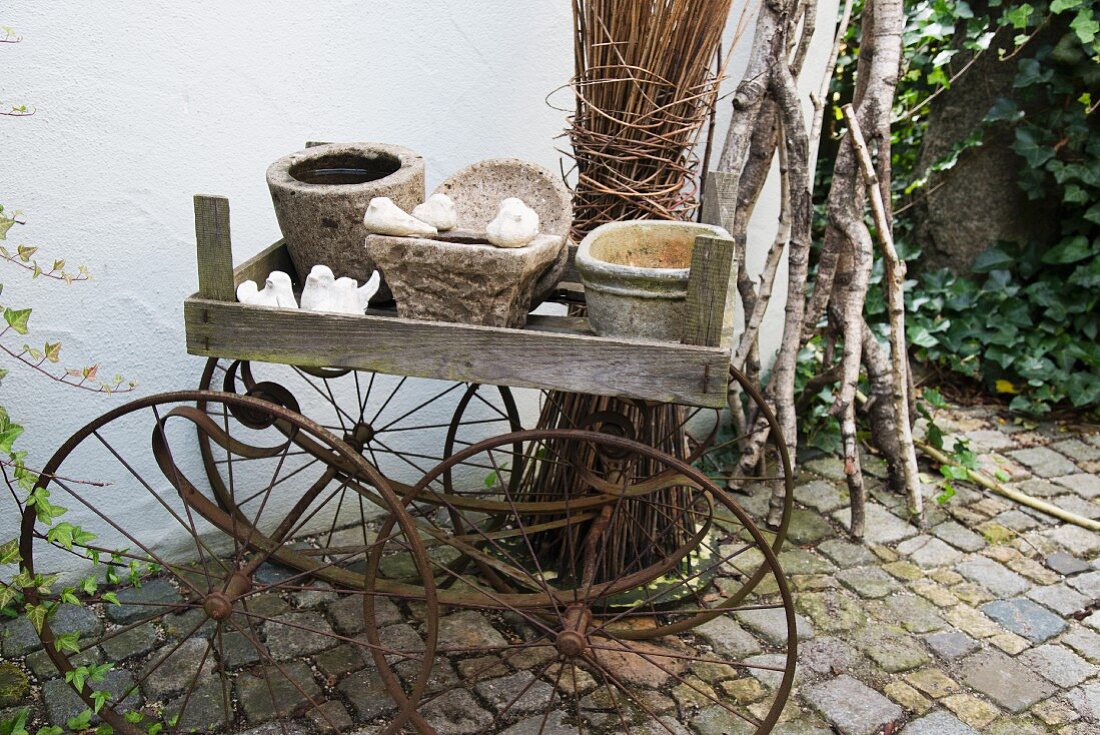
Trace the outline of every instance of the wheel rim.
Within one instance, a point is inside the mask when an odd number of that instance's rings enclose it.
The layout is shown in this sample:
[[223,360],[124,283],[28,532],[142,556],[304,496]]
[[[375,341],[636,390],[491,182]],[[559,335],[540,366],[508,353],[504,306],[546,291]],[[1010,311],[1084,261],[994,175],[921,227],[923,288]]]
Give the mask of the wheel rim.
[[[532,733],[556,723],[548,732],[607,733],[674,732],[660,708],[648,707],[646,697],[661,699],[663,690],[684,689],[723,716],[736,717],[762,735],[777,721],[793,681],[796,642],[792,601],[771,547],[747,515],[697,469],[630,440],[584,431],[538,430],[501,436],[459,452],[428,473],[406,500],[431,554],[440,547],[475,557],[511,584],[513,590],[470,570],[455,571],[443,558],[434,560],[443,623],[434,682],[424,693],[414,722],[421,733],[432,734],[445,712],[470,708],[469,726],[478,732],[498,733],[529,719]],[[681,560],[691,571],[662,569],[648,564],[626,565],[625,574],[640,573],[628,590],[642,589],[639,598],[623,602],[618,581],[593,577],[586,561],[580,574],[569,580],[547,566],[547,557],[530,551],[549,522],[562,519],[560,504],[540,514],[529,505],[492,525],[475,545],[477,523],[466,521],[463,532],[446,537],[451,512],[472,513],[466,507],[448,506],[442,479],[448,467],[499,468],[517,442],[523,442],[527,459],[523,472],[532,472],[534,463],[577,457],[594,446],[626,454],[615,459],[622,464],[640,456],[661,465],[653,477],[626,477],[618,467],[624,493],[614,500],[598,477],[592,477],[594,493],[575,499],[576,513],[565,525],[584,526],[587,540],[602,513],[610,529],[627,501],[658,495],[670,486],[689,485],[691,497],[669,521],[701,527],[703,541],[690,532],[681,546],[656,548],[658,557],[675,558],[684,544],[712,552]],[[738,661],[698,651],[676,635],[738,607],[709,601],[728,561],[742,555],[742,545],[758,553],[772,583],[738,609],[780,614],[789,631],[784,645],[777,648],[780,664]],[[757,672],[780,677],[761,713],[739,708],[709,694],[689,674],[695,667],[722,666],[742,677]],[[571,552],[591,560],[609,552],[597,534],[595,546],[576,543]],[[705,579],[676,609],[666,601],[677,589]],[[503,480],[494,487],[470,490],[476,497],[494,490],[508,503],[514,484]],[[576,697],[568,692],[573,676],[595,682]],[[632,668],[664,681],[657,689],[646,688]],[[672,582],[651,592],[644,591],[658,574],[672,575]],[[589,713],[593,697],[624,704]],[[498,702],[491,693],[498,687],[511,687],[514,698]],[[376,547],[368,564],[368,589],[381,553]],[[482,631],[463,647],[462,630]],[[381,652],[371,653],[380,669],[387,667],[386,657]],[[544,658],[530,671],[514,662],[530,660]],[[560,457],[539,451],[554,442]],[[521,530],[525,518],[537,521],[530,532]],[[455,577],[454,589],[444,589],[447,576]],[[471,659],[492,658],[481,668]],[[722,537],[710,535],[721,524]],[[368,595],[364,613],[372,613]],[[586,505],[594,497],[604,502]],[[462,619],[452,625],[450,615]]]
[[[753,487],[770,495],[770,501],[765,501],[757,516],[768,518],[767,524],[761,524],[761,530],[771,538],[770,547],[778,555],[785,544],[793,507],[794,476],[789,450],[777,418],[759,389],[742,372],[730,366],[730,383],[745,395],[745,404],[759,415],[753,429],[727,436],[719,436],[696,454],[693,463],[719,485],[725,484],[735,495]],[[739,445],[760,429],[768,434],[763,446],[762,457],[755,474],[742,474],[734,471],[740,458]]]
[[[108,625],[79,646],[91,651],[140,628],[156,645],[120,663],[108,687],[117,685],[115,694],[98,715],[117,732],[145,732],[124,717],[128,708],[138,709],[142,694],[148,699],[142,711],[169,721],[168,732],[219,729],[275,718],[285,730],[288,718],[305,714],[337,732],[342,730],[325,704],[340,694],[298,660],[346,644],[359,649],[370,644],[336,631],[322,613],[295,608],[311,594],[346,599],[310,574],[275,565],[280,547],[317,538],[309,532],[321,502],[286,505],[274,494],[294,481],[314,489],[301,468],[309,458],[289,437],[306,436],[353,472],[343,479],[394,513],[393,538],[403,542],[416,569],[429,570],[426,553],[386,480],[352,449],[310,421],[282,407],[249,398],[206,392],[181,392],[149,397],[117,408],[78,430],[56,453],[44,469],[39,484],[67,502],[86,534],[71,542],[47,538],[31,506],[23,514],[20,547],[23,568],[31,575],[74,566],[74,558],[85,566],[70,578],[94,577],[96,589],[84,596],[91,609],[108,615]],[[235,516],[214,504],[200,462],[192,461],[196,428],[205,433],[230,469],[234,498],[253,495],[252,503],[238,503]],[[409,693],[414,697],[426,686],[436,640],[435,614],[422,624],[423,646]],[[75,671],[78,654],[54,646],[57,637],[49,620],[40,632],[47,654],[62,674]],[[225,432],[232,410],[269,419],[268,426],[248,434]],[[397,698],[393,721],[403,723],[415,706],[414,699]],[[27,590],[31,605],[55,602],[61,593]],[[435,611],[434,587],[430,579],[419,584],[420,600]],[[92,684],[84,684],[76,693],[90,706],[94,705]],[[384,575],[374,593],[404,605],[404,598],[386,593]],[[95,474],[96,486],[72,479],[82,472]],[[332,557],[317,553],[313,565],[334,564]],[[364,542],[355,554],[361,560],[375,541]],[[126,606],[115,610],[107,593],[116,594]],[[149,437],[149,445],[134,444],[134,436]],[[330,474],[329,469],[314,466],[315,473]],[[362,592],[348,596],[357,605]]]
[[[520,429],[519,413],[508,387],[426,381],[350,370],[288,366],[209,359],[199,385],[237,394],[254,395],[317,418],[315,422],[340,437],[379,470],[400,495],[431,467],[454,450],[469,445],[475,438]],[[217,464],[208,438],[200,432],[199,446],[216,501],[224,510],[233,510],[227,479]],[[333,567],[318,573],[322,579],[348,588],[362,586],[362,571]],[[355,518],[355,507],[347,505],[350,493],[346,489],[331,499],[338,506],[334,518],[350,512],[348,523],[361,524],[373,520],[368,517]],[[302,571],[311,568],[311,560],[290,550],[280,552],[280,562]],[[295,440],[322,461],[332,461],[307,440]],[[238,412],[233,421],[247,426],[249,417]],[[330,546],[337,527],[319,545]],[[431,447],[443,447],[442,454]]]

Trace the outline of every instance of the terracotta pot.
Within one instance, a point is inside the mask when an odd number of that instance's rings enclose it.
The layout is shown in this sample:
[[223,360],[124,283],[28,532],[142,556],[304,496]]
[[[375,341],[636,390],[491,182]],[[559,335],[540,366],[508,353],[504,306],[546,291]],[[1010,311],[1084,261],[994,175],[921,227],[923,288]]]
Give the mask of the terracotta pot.
[[[404,147],[379,143],[332,143],[302,150],[280,159],[268,168],[267,180],[280,227],[301,282],[316,263],[329,266],[337,277],[348,276],[362,282],[369,278],[375,267],[363,246],[366,233],[362,220],[370,199],[379,196],[389,197],[402,209],[409,211],[424,200],[424,161],[420,155]],[[381,303],[392,299],[390,291],[384,282],[371,303]]]
[[585,289],[588,317],[592,329],[599,335],[677,342],[681,340],[685,319],[688,282],[695,239],[701,235],[729,239],[729,234],[720,227],[686,222],[640,220],[609,223],[596,228],[583,239],[577,251],[575,263]]

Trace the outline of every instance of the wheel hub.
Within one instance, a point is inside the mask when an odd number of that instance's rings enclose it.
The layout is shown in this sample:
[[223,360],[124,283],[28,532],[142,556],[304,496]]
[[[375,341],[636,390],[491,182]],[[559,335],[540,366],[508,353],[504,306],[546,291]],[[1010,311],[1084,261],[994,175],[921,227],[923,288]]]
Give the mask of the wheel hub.
[[588,649],[588,643],[586,632],[591,622],[591,612],[582,604],[574,604],[566,609],[563,616],[564,629],[556,635],[554,644],[557,651],[563,656],[572,658],[582,656]]
[[203,602],[203,609],[210,618],[216,621],[222,621],[229,617],[232,613],[233,608],[232,601],[222,591],[216,591],[208,594]]
[[360,452],[372,441],[376,433],[370,423],[366,422],[359,422],[352,430],[344,434],[343,440]]
[[246,593],[253,587],[250,577],[246,574],[239,571],[231,576],[224,590],[211,590],[204,599],[202,607],[205,613],[212,619],[216,621],[223,621],[232,614],[234,598]]
[[557,634],[555,641],[555,647],[561,655],[572,658],[580,656],[584,654],[588,648],[585,636],[574,630],[565,630]]

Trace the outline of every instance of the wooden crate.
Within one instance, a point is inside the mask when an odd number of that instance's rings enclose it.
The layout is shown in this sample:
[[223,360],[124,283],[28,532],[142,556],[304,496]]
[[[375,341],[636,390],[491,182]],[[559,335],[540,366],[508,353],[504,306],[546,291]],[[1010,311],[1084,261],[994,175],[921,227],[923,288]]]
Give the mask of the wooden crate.
[[701,237],[695,248],[688,293],[689,314],[682,343],[658,342],[594,336],[585,318],[532,315],[523,330],[399,318],[394,310],[370,309],[363,317],[244,305],[236,301],[235,286],[248,278],[262,284],[271,270],[286,271],[298,287],[302,283],[281,240],[235,269],[232,265],[228,202],[224,197],[195,196],[199,290],[183,302],[187,347],[189,354],[303,366],[348,368],[400,375],[577,392],[714,407],[725,405],[732,336],[731,317],[732,241]]

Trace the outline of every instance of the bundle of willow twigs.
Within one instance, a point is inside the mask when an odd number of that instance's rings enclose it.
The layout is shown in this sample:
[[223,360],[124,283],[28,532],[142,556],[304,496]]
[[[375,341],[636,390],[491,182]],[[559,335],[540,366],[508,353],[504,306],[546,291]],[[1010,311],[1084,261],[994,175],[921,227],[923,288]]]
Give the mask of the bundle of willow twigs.
[[717,97],[721,73],[715,65],[732,0],[574,0],[575,50],[575,76],[572,83],[577,103],[569,131],[577,177],[574,192],[574,238],[578,239],[599,224],[625,219],[688,219],[697,206],[698,142]]
[[[731,0],[574,0],[575,38],[575,108],[569,132],[576,166],[573,235],[577,240],[600,224],[625,219],[689,219],[697,206],[698,144],[715,103],[725,62],[719,49],[729,15]],[[664,489],[654,503],[625,503],[606,531],[606,555],[600,557],[597,580],[611,580],[663,558],[682,546],[695,530],[692,509],[684,507],[689,495],[676,487]],[[633,439],[676,457],[684,456],[684,408],[595,396],[552,392],[547,395],[538,426],[619,432],[615,421],[600,420],[610,415],[629,426]],[[529,500],[573,499],[591,491],[577,472],[564,472],[552,462],[534,463],[523,477],[522,491]],[[577,574],[576,560],[568,558],[571,549],[579,549],[589,526],[582,524],[539,535],[539,554],[556,564],[561,574]],[[633,463],[625,483],[638,482],[666,468],[647,460]],[[571,459],[599,471],[602,458],[593,455]]]
[[[631,571],[637,571],[666,559],[686,545],[700,519],[690,504],[692,495],[686,488],[672,487],[657,491],[660,501],[627,499],[615,504],[613,519],[604,533],[605,549],[596,559],[596,582],[612,581]],[[538,426],[584,429],[627,437],[681,459],[685,456],[684,425],[686,416],[683,408],[661,404],[652,405],[602,396],[559,392],[546,394]],[[572,466],[580,465],[591,469],[596,476],[630,485],[669,471],[664,463],[632,453],[622,457],[603,456],[590,445],[568,443],[559,450],[548,453],[555,461],[539,462],[537,457],[528,458],[532,470],[524,475],[520,488],[522,501],[549,502],[580,498],[595,492]],[[585,523],[533,535],[534,550],[549,568],[555,569],[561,578],[580,578],[582,560],[572,555],[583,547],[589,525]],[[547,520],[546,515],[531,520],[531,524]],[[570,465],[556,460],[567,455]]]

